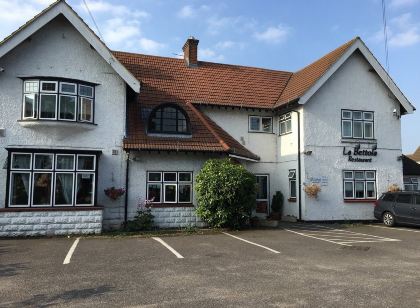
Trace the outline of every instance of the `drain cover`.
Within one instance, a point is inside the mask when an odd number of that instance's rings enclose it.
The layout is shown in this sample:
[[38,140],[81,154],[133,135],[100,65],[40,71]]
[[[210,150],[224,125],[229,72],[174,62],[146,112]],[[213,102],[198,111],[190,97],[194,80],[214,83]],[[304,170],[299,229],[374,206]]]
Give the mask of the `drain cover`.
[[370,247],[368,246],[342,246],[341,249],[349,250],[366,251],[370,249]]

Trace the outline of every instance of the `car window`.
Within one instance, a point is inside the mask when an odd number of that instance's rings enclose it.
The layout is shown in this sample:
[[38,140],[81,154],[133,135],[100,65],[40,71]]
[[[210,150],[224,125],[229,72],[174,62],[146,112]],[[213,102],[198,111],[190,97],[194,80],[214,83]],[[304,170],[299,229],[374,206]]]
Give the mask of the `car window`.
[[396,201],[398,203],[411,203],[411,195],[409,194],[399,194]]
[[384,201],[391,201],[391,202],[395,200],[395,195],[393,194],[384,194],[383,198],[381,199]]
[[418,205],[420,205],[420,195],[416,195],[415,198],[416,201],[414,202]]

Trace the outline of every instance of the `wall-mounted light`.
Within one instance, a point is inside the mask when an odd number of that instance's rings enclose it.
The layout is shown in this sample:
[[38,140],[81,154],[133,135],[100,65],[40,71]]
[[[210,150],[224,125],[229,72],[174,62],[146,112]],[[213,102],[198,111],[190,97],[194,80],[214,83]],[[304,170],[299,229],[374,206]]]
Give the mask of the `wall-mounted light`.
[[394,115],[397,119],[401,119],[399,118],[401,117],[396,108],[394,108],[393,111],[393,117]]
[[372,147],[373,152],[374,151],[377,150],[377,144],[374,144]]
[[360,144],[356,144],[354,149],[355,151],[359,151],[361,146]]
[[6,70],[2,67],[0,67],[0,73],[4,72]]
[[397,156],[397,161],[401,161],[403,157],[403,155],[399,155],[401,156]]
[[308,156],[312,154],[312,150],[306,150],[308,151],[304,151],[303,154],[308,155]]

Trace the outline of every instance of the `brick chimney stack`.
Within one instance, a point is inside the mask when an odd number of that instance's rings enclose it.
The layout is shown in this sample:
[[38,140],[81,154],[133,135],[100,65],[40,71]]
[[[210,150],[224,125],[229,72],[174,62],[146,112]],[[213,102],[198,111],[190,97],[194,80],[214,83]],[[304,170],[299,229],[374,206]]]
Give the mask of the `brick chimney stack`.
[[184,55],[184,59],[186,62],[187,66],[192,67],[194,67],[198,65],[198,46],[199,40],[196,39],[192,36],[190,36],[185,43],[182,49],[183,49]]

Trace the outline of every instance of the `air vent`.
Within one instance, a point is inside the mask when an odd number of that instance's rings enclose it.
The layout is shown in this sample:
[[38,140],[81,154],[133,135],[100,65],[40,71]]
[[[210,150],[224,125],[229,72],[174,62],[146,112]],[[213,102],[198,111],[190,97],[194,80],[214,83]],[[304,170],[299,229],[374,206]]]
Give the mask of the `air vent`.
[[5,137],[5,129],[4,128],[0,128],[0,137]]
[[117,149],[112,149],[112,155],[118,155],[119,154],[119,150]]

